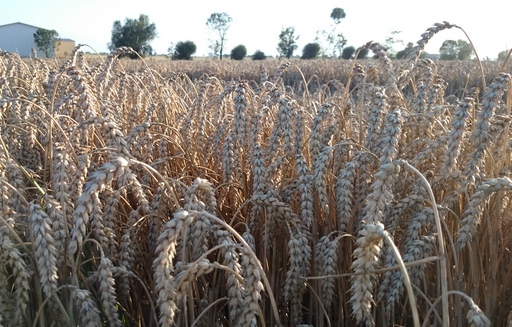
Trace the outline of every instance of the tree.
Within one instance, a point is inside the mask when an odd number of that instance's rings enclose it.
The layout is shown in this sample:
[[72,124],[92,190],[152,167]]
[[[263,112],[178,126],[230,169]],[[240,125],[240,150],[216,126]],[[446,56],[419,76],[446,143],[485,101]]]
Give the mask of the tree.
[[280,42],[278,44],[277,51],[281,57],[285,57],[289,59],[293,54],[293,53],[298,47],[296,42],[299,38],[299,35],[295,36],[295,27],[288,27],[280,31],[279,38]]
[[[329,38],[329,42],[332,44],[333,50],[333,57],[337,57],[342,54],[341,53],[343,49],[347,42],[347,40],[342,33],[338,33],[333,35],[333,36]],[[338,53],[339,55],[336,54]]]
[[510,54],[511,50],[503,50],[505,51],[501,51],[498,55],[498,61],[504,62],[508,58],[509,61],[512,61],[512,56]]
[[369,49],[367,48],[359,48],[357,51],[356,55],[356,59],[366,59],[368,55],[369,51]]
[[443,60],[453,60],[458,57],[457,56],[458,49],[457,48],[457,42],[454,40],[445,40],[442,44],[439,50],[440,52],[440,59]]
[[213,56],[215,57],[219,57],[220,49],[220,42],[217,40],[210,40],[210,44],[209,47],[213,52]]
[[[150,22],[149,17],[146,15],[141,14],[138,19],[126,18],[123,26],[119,20],[114,21],[112,31],[111,41],[108,45],[109,49],[112,51],[120,47],[125,46],[130,47],[141,56],[150,55],[154,52],[150,44],[150,43],[157,35],[155,24]],[[139,57],[135,54],[129,54],[128,57],[135,59]]]
[[402,40],[397,38],[397,36],[402,32],[400,31],[393,30],[391,33],[386,39],[384,43],[384,47],[388,53],[389,57],[392,58],[397,56],[397,54],[395,50],[394,49],[395,45],[403,45],[403,41]]
[[317,57],[320,51],[320,45],[317,43],[308,43],[303,49],[303,53],[301,59],[313,59]]
[[169,49],[169,53],[171,56],[173,60],[190,60],[192,59],[192,55],[195,53],[197,48],[195,43],[191,41],[179,41],[175,46],[171,46]]
[[342,8],[337,7],[332,10],[330,17],[334,20],[335,24],[338,24],[342,21],[340,20],[346,17],[346,14]]
[[321,50],[322,55],[336,57],[341,56],[342,51],[347,42],[347,40],[342,33],[337,33],[334,31],[329,33],[324,30],[317,31],[317,34],[314,41],[324,44]]
[[470,59],[471,55],[473,52],[472,45],[467,42],[463,40],[459,40],[457,41],[458,49],[458,53],[457,58],[460,60],[466,60]]
[[245,46],[243,45],[239,45],[237,46],[231,50],[231,53],[230,58],[234,60],[243,60],[243,59],[247,54],[247,50]]
[[470,58],[473,51],[471,45],[467,42],[463,40],[457,40],[459,41],[451,40],[447,40],[443,42],[440,48],[440,60],[452,60],[457,59],[462,60],[466,60]]
[[352,59],[356,50],[355,47],[351,46],[344,48],[341,54],[341,57],[344,59]]
[[414,44],[411,42],[409,42],[406,47],[406,48],[396,53],[396,59],[404,59],[408,57],[414,50]]
[[252,55],[252,59],[255,60],[265,60],[266,58],[266,57],[265,53],[259,50],[258,50]]
[[55,54],[55,49],[59,44],[58,38],[59,36],[58,32],[54,30],[50,30],[39,28],[33,35],[36,46],[46,57],[51,57]]
[[207,20],[206,24],[209,29],[217,33],[218,39],[214,40],[210,46],[210,47],[214,52],[215,54],[219,54],[219,58],[222,60],[224,44],[226,40],[226,35],[233,19],[225,12],[220,13],[212,13],[210,17]]
[[[148,45],[143,46],[139,54],[141,54],[143,56],[152,56],[156,55],[156,53],[153,49],[151,45],[148,44]],[[135,57],[135,54],[134,57],[135,58],[140,58],[137,56]]]
[[333,57],[337,57],[337,53],[341,55],[343,47],[346,45],[347,41],[343,34],[338,31],[338,26],[341,22],[342,19],[346,17],[345,11],[341,8],[338,7],[333,9],[330,16],[333,21],[333,24],[330,31],[323,30],[317,31],[317,35],[314,41],[320,42],[326,44],[321,51],[323,55],[332,54]]

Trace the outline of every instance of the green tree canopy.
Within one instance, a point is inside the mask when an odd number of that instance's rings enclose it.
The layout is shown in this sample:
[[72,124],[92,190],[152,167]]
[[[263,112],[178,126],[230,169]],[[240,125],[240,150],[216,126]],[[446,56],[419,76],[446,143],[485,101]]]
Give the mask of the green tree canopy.
[[321,44],[321,55],[329,55],[333,57],[341,56],[342,50],[345,45],[346,45],[347,41],[343,34],[338,30],[338,26],[342,19],[346,17],[345,11],[341,8],[337,8],[339,7],[333,9],[330,16],[333,21],[330,31],[323,30],[317,31],[317,35],[315,39],[316,42]]
[[352,59],[352,58],[354,55],[356,50],[354,46],[349,46],[344,48],[341,54],[341,58],[346,59]]
[[392,58],[397,57],[397,54],[395,48],[396,45],[403,45],[403,40],[399,39],[398,36],[401,32],[402,31],[393,30],[395,31],[391,31],[390,35],[386,38],[383,45],[387,52],[389,57]]
[[171,58],[174,60],[190,60],[192,59],[192,55],[195,53],[197,48],[195,43],[191,41],[180,41],[174,46],[169,49],[170,51]]
[[473,50],[471,44],[463,40],[457,40],[458,50],[459,48],[457,58],[460,60],[466,60],[470,59],[471,55],[473,52]]
[[512,50],[503,50],[505,51],[501,51],[498,55],[498,60],[502,62],[506,60],[508,55],[508,59],[511,60],[512,60],[512,56],[509,55],[511,51]]
[[457,42],[454,40],[445,40],[442,44],[439,50],[440,52],[440,59],[443,60],[453,60],[457,58],[458,49],[457,48]]
[[245,46],[243,45],[239,45],[237,46],[231,50],[230,58],[234,60],[243,60],[247,54],[247,50]]
[[225,12],[221,13],[212,13],[207,20],[206,24],[208,28],[217,34],[217,39],[211,41],[210,47],[214,52],[215,54],[219,54],[219,57],[222,61],[223,54],[224,44],[226,40],[226,35],[233,19]]
[[356,59],[365,59],[367,58],[369,53],[369,50],[370,49],[362,47],[364,48],[358,48],[357,51],[356,55]]
[[409,42],[406,47],[405,49],[401,50],[396,53],[396,59],[404,59],[408,57],[414,50],[414,44],[411,42]]
[[440,53],[440,60],[453,60],[455,59],[464,60],[470,59],[473,50],[470,44],[463,40],[445,40],[439,49]]
[[298,48],[297,41],[299,39],[299,35],[295,36],[295,27],[288,27],[283,29],[282,29],[279,35],[279,42],[277,48],[278,53],[281,57],[285,57],[289,59],[293,54],[294,51]]
[[301,59],[312,59],[317,58],[318,55],[320,51],[320,45],[317,43],[307,43],[303,49],[302,54],[303,52]]
[[265,53],[259,50],[258,50],[252,55],[252,59],[255,60],[265,60],[266,58],[266,57]]
[[342,21],[340,20],[346,17],[346,13],[345,12],[342,8],[337,7],[332,10],[330,17],[334,20],[335,24],[338,24]]
[[[152,48],[149,43],[157,36],[156,27],[154,23],[151,23],[148,16],[141,14],[138,19],[126,18],[124,25],[118,20],[114,21],[112,31],[111,41],[108,46],[111,51],[123,46],[131,47],[134,51],[143,56],[152,54]],[[129,57],[135,59],[139,57],[134,54],[130,54]]]
[[50,30],[39,28],[33,35],[36,46],[46,57],[52,57],[55,53],[55,47],[58,46],[58,39],[59,35],[57,31],[53,30]]

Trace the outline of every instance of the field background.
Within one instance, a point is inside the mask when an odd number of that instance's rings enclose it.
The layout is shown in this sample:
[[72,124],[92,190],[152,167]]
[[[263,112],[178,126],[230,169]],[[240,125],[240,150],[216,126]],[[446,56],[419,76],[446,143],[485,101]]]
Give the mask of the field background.
[[332,60],[201,61],[126,60],[119,57],[131,49],[121,48],[104,59],[86,58],[79,50],[67,61],[26,60],[6,52],[0,54],[0,207],[0,326],[300,326],[416,326],[512,325],[511,245],[510,114],[511,107],[510,68],[502,63],[472,61],[390,60],[378,44],[367,44],[377,58],[363,61]]

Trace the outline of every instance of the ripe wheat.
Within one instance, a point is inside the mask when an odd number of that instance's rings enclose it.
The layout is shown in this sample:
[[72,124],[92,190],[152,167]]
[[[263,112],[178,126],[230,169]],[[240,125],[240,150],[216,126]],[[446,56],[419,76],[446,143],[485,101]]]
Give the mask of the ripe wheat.
[[191,62],[122,59],[132,48],[118,48],[103,59],[88,57],[78,45],[67,60],[59,62],[0,52],[0,326],[351,326],[470,325],[475,326],[512,325],[512,286],[508,277],[512,271],[511,180],[511,70],[498,62],[476,60],[464,62],[433,61],[419,56],[431,38],[444,30],[461,27],[444,21],[427,29],[407,59],[394,61],[377,41],[362,45],[373,52],[375,59],[349,61],[336,59],[243,61],[195,60]]

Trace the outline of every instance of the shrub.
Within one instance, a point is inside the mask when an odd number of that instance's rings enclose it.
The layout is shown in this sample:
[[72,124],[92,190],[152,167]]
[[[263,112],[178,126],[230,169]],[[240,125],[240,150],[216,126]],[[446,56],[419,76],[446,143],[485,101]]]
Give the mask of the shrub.
[[341,57],[344,59],[352,59],[356,50],[355,47],[351,46],[344,48],[342,52]]
[[237,46],[231,50],[231,59],[238,60],[243,60],[243,59],[247,54],[247,50],[245,46],[243,45],[239,45]]
[[176,45],[172,54],[172,59],[175,60],[190,60],[192,59],[192,55],[195,53],[197,48],[194,42],[190,41],[181,41],[176,44]]
[[312,59],[317,58],[318,55],[320,51],[320,45],[317,43],[308,43],[303,49],[303,53],[301,59]]
[[369,49],[365,48],[360,48],[356,51],[358,51],[356,54],[356,59],[366,59],[368,57]]
[[258,50],[253,54],[252,59],[255,60],[265,60],[266,58],[266,57],[265,53],[259,50]]

